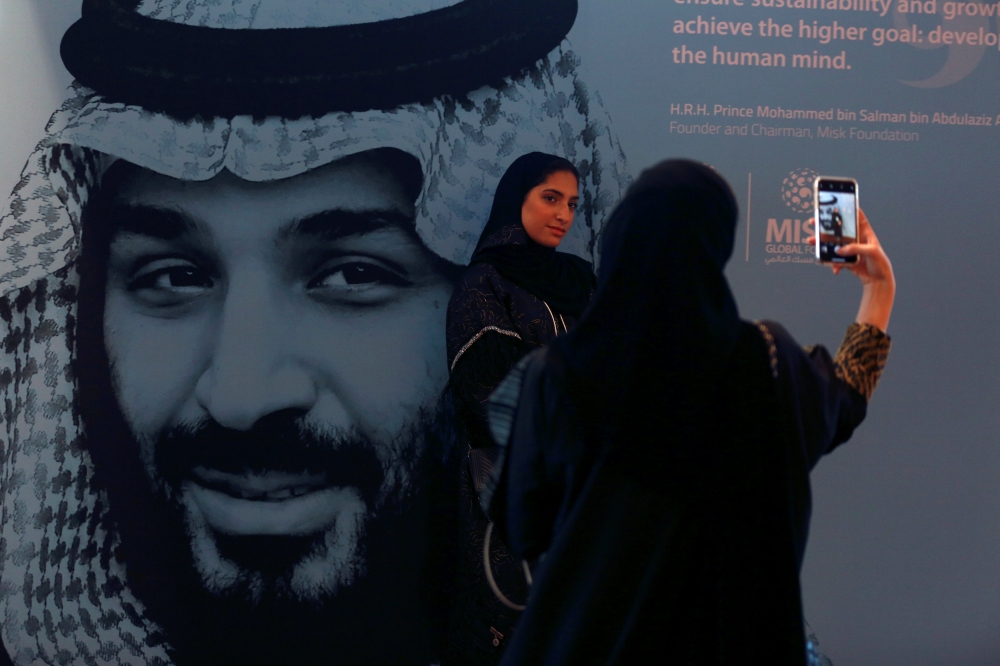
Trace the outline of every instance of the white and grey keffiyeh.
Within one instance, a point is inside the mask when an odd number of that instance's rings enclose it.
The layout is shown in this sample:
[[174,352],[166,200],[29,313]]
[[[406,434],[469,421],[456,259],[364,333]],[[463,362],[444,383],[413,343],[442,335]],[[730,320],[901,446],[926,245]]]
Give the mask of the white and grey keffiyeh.
[[[446,260],[466,264],[489,212],[493,192],[506,166],[521,154],[535,150],[564,155],[580,167],[583,207],[563,248],[592,260],[602,222],[629,183],[625,162],[601,102],[578,76],[579,61],[565,42],[526,73],[497,87],[484,87],[462,98],[443,98],[390,110],[297,119],[239,117],[182,123],[140,108],[108,103],[87,89],[75,84],[26,165],[0,220],[0,316],[3,320],[0,385],[3,401],[0,459],[0,614],[2,641],[16,664],[170,664],[164,635],[143,616],[142,605],[127,588],[123,565],[115,556],[116,537],[109,522],[106,497],[92,488],[92,461],[80,444],[81,429],[72,366],[82,211],[94,186],[111,163],[120,158],[176,179],[205,180],[226,169],[247,180],[264,181],[292,177],[356,152],[391,146],[415,155],[422,164],[424,183],[416,204],[416,231],[428,248]],[[260,11],[261,2],[228,1],[227,10]],[[146,11],[169,11],[186,3],[146,1]],[[202,20],[192,14],[178,20]]]

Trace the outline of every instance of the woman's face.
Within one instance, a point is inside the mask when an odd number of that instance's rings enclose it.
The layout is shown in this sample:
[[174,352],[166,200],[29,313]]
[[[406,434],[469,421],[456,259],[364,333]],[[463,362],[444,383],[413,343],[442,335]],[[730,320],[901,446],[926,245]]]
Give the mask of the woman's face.
[[559,171],[550,175],[545,181],[528,192],[522,207],[522,223],[529,237],[536,242],[546,247],[557,247],[572,225],[579,198],[577,177],[569,171]]

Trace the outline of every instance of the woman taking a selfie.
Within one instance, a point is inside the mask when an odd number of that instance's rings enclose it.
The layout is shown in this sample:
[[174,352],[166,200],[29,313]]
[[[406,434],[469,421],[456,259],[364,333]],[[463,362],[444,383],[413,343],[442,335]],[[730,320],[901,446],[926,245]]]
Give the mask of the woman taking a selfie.
[[[488,663],[499,658],[519,614],[517,606],[526,596],[527,588],[519,562],[511,559],[496,538],[490,548],[491,572],[484,570],[482,551],[487,522],[474,495],[492,467],[496,449],[489,435],[486,418],[487,397],[521,356],[571,329],[588,304],[596,281],[590,264],[579,257],[555,251],[571,227],[579,198],[577,170],[568,160],[552,155],[536,152],[519,157],[505,172],[497,188],[492,209],[469,266],[457,284],[447,310],[447,352],[451,375],[449,385],[460,429],[467,436],[469,465],[463,468],[463,502],[474,543],[467,544],[466,573],[480,582],[466,605],[479,606],[478,614],[493,618],[491,625],[472,628],[485,662],[468,653],[455,663]],[[484,578],[490,572],[503,594],[495,597]]]
[[804,351],[778,323],[742,321],[723,272],[733,247],[738,205],[728,184],[709,166],[673,159],[646,171],[630,189],[606,226],[597,294],[576,329],[520,361],[490,399],[490,427],[502,451],[482,494],[484,505],[516,557],[526,559],[534,579],[526,608],[503,664],[807,664],[799,582],[810,515],[809,473],[820,457],[847,440],[863,418],[889,350],[887,327],[896,289],[890,263],[862,213],[859,242],[844,246],[841,255],[858,254],[858,262],[847,266],[864,284],[861,306],[834,358],[819,346]]

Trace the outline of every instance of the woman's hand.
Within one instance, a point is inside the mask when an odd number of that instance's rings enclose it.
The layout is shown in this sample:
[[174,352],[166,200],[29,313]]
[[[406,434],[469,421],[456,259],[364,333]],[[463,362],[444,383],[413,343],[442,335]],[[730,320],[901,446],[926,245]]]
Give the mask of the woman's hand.
[[[852,264],[836,264],[831,267],[835,275],[845,268],[859,277],[863,287],[863,294],[856,321],[860,323],[873,325],[886,332],[895,296],[895,281],[891,263],[864,213],[859,208],[859,235],[858,242],[847,244],[836,249],[841,256],[858,255],[858,261]],[[810,237],[806,242],[815,243],[815,237]]]

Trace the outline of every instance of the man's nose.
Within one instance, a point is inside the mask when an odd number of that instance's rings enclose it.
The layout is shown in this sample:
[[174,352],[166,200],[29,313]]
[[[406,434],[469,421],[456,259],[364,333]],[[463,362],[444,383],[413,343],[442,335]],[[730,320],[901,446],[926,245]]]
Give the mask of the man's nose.
[[309,411],[317,399],[315,380],[291,348],[294,323],[286,302],[258,277],[250,277],[248,283],[228,289],[215,330],[215,341],[210,361],[196,384],[195,395],[198,402],[219,425],[238,430],[248,430],[262,417],[281,410],[292,409]]

